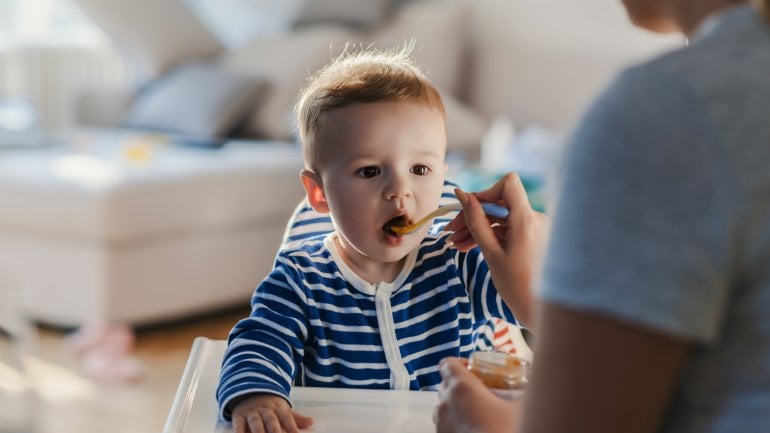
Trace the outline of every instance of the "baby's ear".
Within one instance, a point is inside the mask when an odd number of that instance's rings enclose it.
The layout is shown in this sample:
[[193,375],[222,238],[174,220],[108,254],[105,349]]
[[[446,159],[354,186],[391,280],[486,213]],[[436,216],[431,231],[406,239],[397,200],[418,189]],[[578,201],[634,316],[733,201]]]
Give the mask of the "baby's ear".
[[329,213],[329,207],[325,197],[320,176],[312,171],[305,169],[303,169],[300,173],[301,180],[305,190],[309,202],[315,211],[322,214]]

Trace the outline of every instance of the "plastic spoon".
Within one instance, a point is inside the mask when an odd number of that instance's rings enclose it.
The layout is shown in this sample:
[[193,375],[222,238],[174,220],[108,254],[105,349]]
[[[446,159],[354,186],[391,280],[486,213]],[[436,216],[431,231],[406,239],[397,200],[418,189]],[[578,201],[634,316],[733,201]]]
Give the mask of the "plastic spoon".
[[[397,235],[401,235],[410,234],[414,232],[426,223],[430,221],[434,218],[448,213],[454,211],[458,211],[462,209],[461,203],[456,203],[441,207],[433,211],[426,216],[415,223],[408,225],[390,225],[389,230]],[[497,204],[486,202],[482,202],[481,205],[486,215],[497,218],[506,218],[509,213],[507,208]]]

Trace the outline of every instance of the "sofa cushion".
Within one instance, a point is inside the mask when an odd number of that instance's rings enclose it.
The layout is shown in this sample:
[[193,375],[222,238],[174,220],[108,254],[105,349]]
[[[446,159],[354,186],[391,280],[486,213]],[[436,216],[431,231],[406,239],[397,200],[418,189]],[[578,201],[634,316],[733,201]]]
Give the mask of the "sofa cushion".
[[[303,166],[301,150],[282,142],[231,141],[224,147],[212,150],[158,142],[158,137],[151,134],[120,129],[76,129],[56,139],[72,145],[53,146],[26,152],[11,152],[0,159],[0,230],[54,236],[58,238],[118,243],[157,238],[165,233],[204,230],[240,223],[278,221],[282,229],[290,212],[304,194],[297,174]],[[136,161],[126,155],[130,149],[139,146],[151,147],[149,159]]]
[[223,59],[223,66],[228,70],[236,73],[250,76],[268,82],[269,86],[264,99],[243,126],[244,134],[278,140],[290,139],[294,131],[293,106],[299,91],[310,72],[315,71],[324,65],[344,48],[347,42],[359,39],[358,33],[343,27],[335,26],[314,26],[308,28],[304,28],[288,34],[257,38],[243,48],[227,54]]
[[203,63],[194,63],[177,68],[149,85],[139,93],[129,108],[121,123],[122,126],[148,130],[153,130],[200,137],[225,137],[248,114],[252,112],[259,93],[263,87],[260,80],[231,72],[211,64]]

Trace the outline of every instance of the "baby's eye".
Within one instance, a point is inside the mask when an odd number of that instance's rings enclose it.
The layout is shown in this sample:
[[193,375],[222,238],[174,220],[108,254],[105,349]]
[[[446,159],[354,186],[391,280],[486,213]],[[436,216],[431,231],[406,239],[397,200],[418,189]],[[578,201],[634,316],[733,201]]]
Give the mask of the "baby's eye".
[[364,167],[360,169],[356,172],[357,175],[366,178],[370,178],[376,176],[380,174],[380,170],[378,167],[372,166],[367,166],[369,167]]
[[427,175],[429,173],[430,169],[428,166],[424,165],[417,165],[413,167],[412,168],[412,173],[421,176]]

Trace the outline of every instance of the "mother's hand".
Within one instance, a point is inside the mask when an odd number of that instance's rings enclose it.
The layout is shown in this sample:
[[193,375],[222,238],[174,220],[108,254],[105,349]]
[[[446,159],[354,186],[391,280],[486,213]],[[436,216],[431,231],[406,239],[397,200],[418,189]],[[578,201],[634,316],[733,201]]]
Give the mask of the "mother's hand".
[[[549,229],[549,219],[543,214],[532,209],[525,190],[517,174],[509,173],[488,189],[474,194],[468,194],[457,188],[456,193],[464,211],[448,224],[444,230],[455,231],[449,239],[459,251],[467,251],[478,244],[490,269],[495,286],[511,309],[518,313],[522,322],[530,325],[533,321],[531,309],[533,304],[527,297],[531,292],[534,277],[539,271]],[[503,220],[494,219],[490,220],[484,213],[479,201],[503,204],[509,211],[508,217]],[[507,293],[516,293],[515,298],[507,298]]]
[[442,360],[440,364],[440,370],[443,380],[439,393],[439,403],[434,412],[434,419],[437,433],[494,433],[511,432],[515,424],[518,414],[519,401],[507,400],[495,395],[475,376],[467,368],[467,360],[450,357]]

